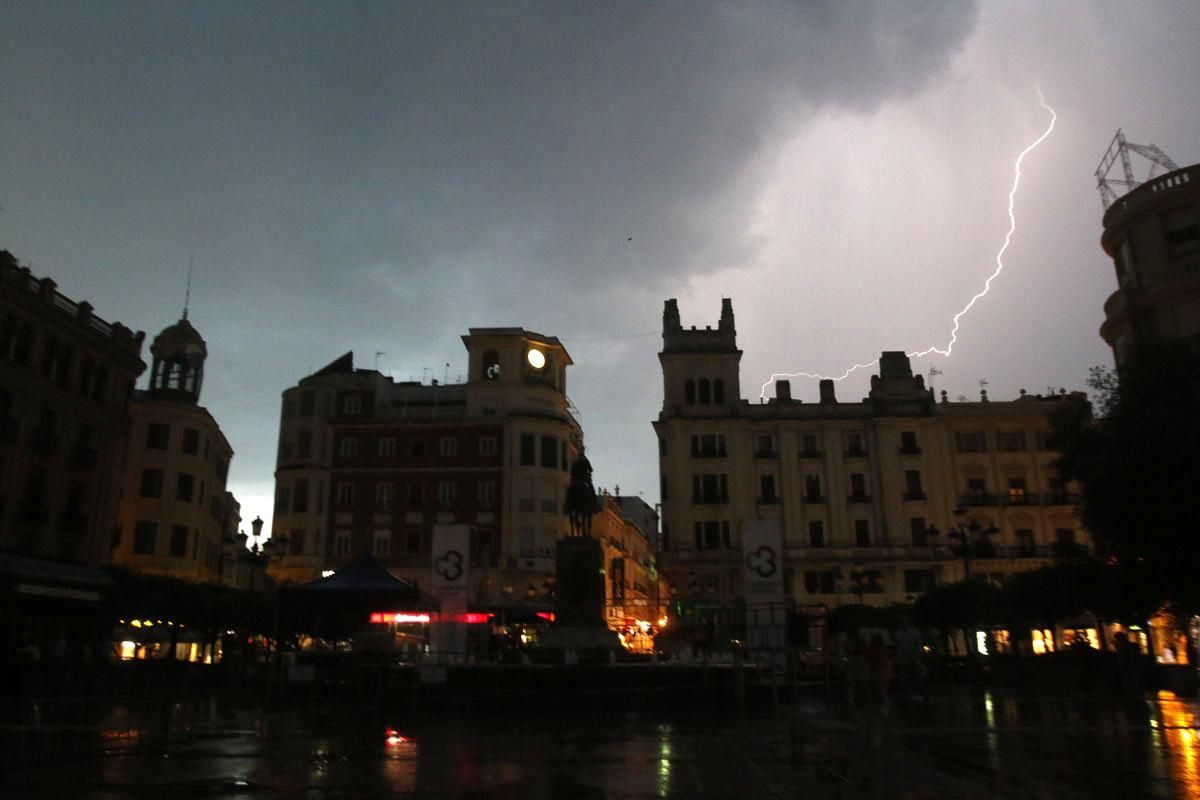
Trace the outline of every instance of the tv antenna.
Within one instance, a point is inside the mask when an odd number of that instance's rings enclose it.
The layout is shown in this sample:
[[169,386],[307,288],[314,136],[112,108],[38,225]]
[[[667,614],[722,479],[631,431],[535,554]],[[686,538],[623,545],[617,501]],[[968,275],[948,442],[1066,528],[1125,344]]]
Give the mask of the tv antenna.
[[[1121,196],[1155,177],[1158,167],[1168,172],[1179,169],[1178,165],[1157,146],[1153,144],[1145,145],[1131,143],[1126,140],[1122,130],[1118,129],[1113,140],[1095,172],[1103,205],[1106,210]],[[1135,176],[1132,161],[1130,156],[1131,152],[1150,162],[1146,178],[1139,180]],[[1123,178],[1109,177],[1118,159],[1121,163]]]

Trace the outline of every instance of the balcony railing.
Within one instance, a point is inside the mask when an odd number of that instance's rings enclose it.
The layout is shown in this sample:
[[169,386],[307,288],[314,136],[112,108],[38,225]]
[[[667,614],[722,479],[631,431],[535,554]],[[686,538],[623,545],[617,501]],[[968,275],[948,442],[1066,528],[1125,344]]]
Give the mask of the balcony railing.
[[827,499],[824,496],[816,494],[807,494],[803,497],[805,503],[812,504],[825,504]]
[[902,455],[919,455],[922,453],[922,449],[918,446],[906,446],[902,445],[899,449],[899,453]]
[[960,505],[967,507],[993,506],[998,505],[998,499],[996,495],[985,493],[972,492],[961,496],[960,501]]
[[773,459],[778,457],[778,451],[772,448],[770,449],[757,449],[755,452],[755,458],[764,459]]
[[872,499],[871,496],[864,493],[853,493],[848,496],[848,503],[870,503]]
[[822,451],[818,449],[801,449],[799,452],[799,457],[803,459],[814,459],[822,456]]
[[727,457],[727,453],[725,449],[711,448],[701,448],[691,450],[691,457],[698,459],[710,459],[723,458]]
[[850,458],[857,458],[866,457],[867,451],[862,448],[848,448],[845,452],[845,457]]
[[693,504],[698,505],[708,505],[727,504],[729,501],[728,494],[723,495],[697,495],[693,497]]
[[759,505],[777,505],[781,503],[781,499],[777,496],[773,496],[771,497],[764,497],[756,499]]
[[923,501],[927,499],[926,493],[918,490],[918,491],[906,491],[903,496],[905,501]]

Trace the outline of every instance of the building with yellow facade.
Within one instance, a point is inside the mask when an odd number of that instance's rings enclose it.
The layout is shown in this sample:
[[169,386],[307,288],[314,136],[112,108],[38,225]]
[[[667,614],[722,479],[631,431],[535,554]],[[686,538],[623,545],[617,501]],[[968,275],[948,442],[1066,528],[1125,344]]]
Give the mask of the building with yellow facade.
[[819,396],[805,402],[793,396],[788,381],[777,381],[772,399],[749,401],[741,397],[738,348],[731,300],[724,300],[717,328],[683,328],[675,299],[666,301],[663,320],[663,407],[653,424],[659,440],[662,511],[662,569],[669,600],[677,611],[728,610],[744,602],[743,529],[753,521],[773,521],[781,536],[783,596],[788,604],[833,607],[853,603],[881,606],[909,602],[936,585],[961,579],[968,572],[1001,581],[1009,574],[1048,564],[1054,556],[1089,544],[1075,517],[1075,495],[1054,475],[1049,416],[1064,398],[1025,395],[1010,401],[950,401],[944,392],[936,398],[902,352],[883,352],[867,398],[852,403],[838,400],[833,381],[820,381]]

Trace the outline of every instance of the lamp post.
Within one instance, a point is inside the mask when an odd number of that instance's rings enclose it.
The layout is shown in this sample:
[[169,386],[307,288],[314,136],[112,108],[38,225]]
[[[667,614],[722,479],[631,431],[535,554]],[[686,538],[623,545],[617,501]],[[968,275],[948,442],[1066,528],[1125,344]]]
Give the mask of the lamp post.
[[[970,567],[972,559],[990,557],[996,552],[990,538],[999,532],[999,528],[989,522],[986,526],[974,519],[965,520],[966,512],[962,507],[956,507],[953,512],[957,520],[955,525],[948,528],[944,535],[953,543],[948,546],[952,554],[963,561],[965,579],[969,580],[972,576]],[[927,529],[927,535],[936,537],[942,534],[935,525],[930,525]]]

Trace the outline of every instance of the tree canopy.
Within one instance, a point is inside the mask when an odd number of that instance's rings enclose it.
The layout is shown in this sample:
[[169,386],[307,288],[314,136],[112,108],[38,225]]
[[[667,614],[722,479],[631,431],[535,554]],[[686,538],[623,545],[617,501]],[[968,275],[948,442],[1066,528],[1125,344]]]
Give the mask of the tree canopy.
[[1095,367],[1089,381],[1095,405],[1078,397],[1055,416],[1054,433],[1061,455],[1056,465],[1063,479],[1076,480],[1081,488],[1080,514],[1102,558],[1142,574],[1152,574],[1164,597],[1188,612],[1200,611],[1200,581],[1195,580],[1200,560],[1200,425],[1200,356],[1185,343],[1143,340],[1128,356],[1117,373]]

